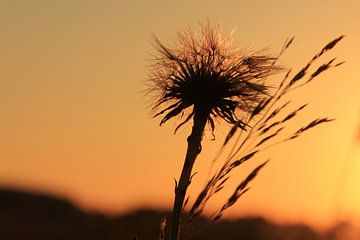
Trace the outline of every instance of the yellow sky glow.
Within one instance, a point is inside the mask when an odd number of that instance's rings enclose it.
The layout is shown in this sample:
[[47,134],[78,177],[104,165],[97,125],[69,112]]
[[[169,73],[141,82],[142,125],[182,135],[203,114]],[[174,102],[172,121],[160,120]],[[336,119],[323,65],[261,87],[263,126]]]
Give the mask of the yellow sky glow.
[[[170,207],[173,199],[174,177],[178,177],[182,164],[189,125],[173,136],[174,122],[170,122],[163,127],[158,127],[159,119],[151,119],[147,107],[149,100],[143,93],[148,61],[153,50],[150,41],[154,33],[165,43],[171,44],[176,32],[191,25],[195,28],[203,21],[220,22],[228,33],[236,26],[234,38],[246,48],[260,49],[266,47],[272,53],[278,53],[286,37],[295,36],[295,42],[280,62],[297,70],[329,41],[342,34],[347,36],[324,60],[335,56],[346,64],[327,73],[293,95],[293,108],[307,101],[311,105],[293,125],[298,126],[316,117],[329,116],[337,121],[321,126],[297,140],[273,148],[237,173],[242,177],[257,163],[271,156],[272,160],[251,185],[253,189],[228,212],[228,216],[247,214],[262,214],[278,221],[307,221],[316,225],[328,224],[334,213],[333,194],[349,148],[352,165],[341,208],[345,212],[360,216],[360,173],[359,144],[352,141],[357,129],[360,104],[358,67],[360,63],[359,1],[303,1],[297,2],[281,0],[269,3],[262,1],[223,1],[210,4],[206,1],[169,3],[165,1],[85,1],[29,1],[13,0],[0,2],[0,166],[0,184],[40,189],[68,196],[86,208],[115,212],[143,206]],[[190,193],[194,195],[203,184],[212,158],[218,147],[208,136],[205,140],[203,153],[195,167],[199,173]],[[216,132],[219,140],[227,133],[226,125],[222,124]],[[222,202],[221,197],[210,204],[209,214]]]

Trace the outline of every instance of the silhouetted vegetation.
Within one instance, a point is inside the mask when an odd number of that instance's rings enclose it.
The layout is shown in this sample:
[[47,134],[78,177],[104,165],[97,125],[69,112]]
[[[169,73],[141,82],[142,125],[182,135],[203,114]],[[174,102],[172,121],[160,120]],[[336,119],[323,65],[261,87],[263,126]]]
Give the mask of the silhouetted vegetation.
[[187,189],[191,182],[192,168],[202,148],[201,144],[204,131],[208,124],[213,132],[215,128],[215,119],[220,119],[244,130],[249,126],[243,120],[247,115],[252,114],[257,105],[268,98],[268,84],[265,79],[279,72],[282,68],[274,64],[276,59],[261,52],[247,52],[233,44],[231,37],[223,37],[220,27],[209,24],[203,24],[199,35],[191,30],[185,31],[178,34],[177,46],[169,47],[162,44],[159,40],[155,38],[156,53],[151,66],[149,91],[153,93],[156,100],[152,109],[156,111],[155,117],[162,116],[161,125],[174,117],[184,117],[181,123],[176,127],[175,131],[188,122],[192,120],[193,124],[191,133],[187,139],[188,145],[183,167],[180,177],[175,190],[175,197],[170,227],[170,234],[169,239],[174,240],[182,239],[183,235],[179,237],[182,212]]
[[[286,133],[284,138],[283,132],[289,121],[295,117],[307,106],[307,103],[290,110],[288,106],[291,100],[283,101],[289,92],[308,84],[325,71],[343,64],[334,58],[315,67],[316,62],[326,53],[335,47],[344,36],[336,38],[328,43],[317,53],[299,70],[294,75],[289,68],[282,79],[275,84],[268,80],[277,73],[285,72],[283,67],[279,66],[277,62],[284,52],[293,42],[293,38],[287,40],[277,57],[273,57],[260,51],[251,52],[243,49],[236,45],[231,37],[224,37],[219,26],[215,26],[208,23],[203,25],[198,33],[190,29],[179,33],[174,46],[165,46],[156,37],[154,43],[156,52],[150,66],[149,91],[155,99],[152,109],[155,117],[162,116],[161,125],[174,118],[181,118],[181,123],[176,127],[175,132],[185,124],[192,121],[192,130],[187,139],[187,149],[183,166],[179,180],[175,180],[175,197],[169,228],[169,240],[188,239],[190,225],[193,224],[193,219],[201,215],[210,198],[221,191],[231,176],[232,171],[261,152],[280,143],[292,140],[297,138],[310,129],[334,120],[326,117],[316,118],[310,122]],[[188,202],[187,189],[191,183],[194,163],[201,151],[203,135],[208,125],[214,136],[215,118],[231,124],[231,128],[220,150],[213,163],[232,139],[232,147],[222,166],[212,174],[207,183],[188,210],[184,209]],[[255,167],[238,185],[225,202],[210,219],[212,223],[218,221],[228,209],[234,205],[249,189],[249,184],[266,164],[268,160]],[[185,219],[183,212],[189,211]]]
[[[159,238],[159,224],[162,218],[169,216],[169,212],[150,210],[141,210],[117,216],[109,216],[97,213],[88,213],[81,210],[66,200],[35,193],[11,190],[12,189],[1,189],[0,194],[0,239],[5,240],[78,240],[84,239],[89,240],[131,240],[135,236],[140,240],[155,240]],[[213,225],[211,228],[206,228],[193,238],[195,240],[219,240],[223,239],[230,240],[271,240],[275,239],[280,240],[335,240],[337,227],[324,233],[318,233],[311,228],[305,225],[279,225],[271,222],[259,217],[251,217],[234,220],[225,220]],[[200,217],[193,226],[196,228],[201,228],[209,224],[204,218]]]

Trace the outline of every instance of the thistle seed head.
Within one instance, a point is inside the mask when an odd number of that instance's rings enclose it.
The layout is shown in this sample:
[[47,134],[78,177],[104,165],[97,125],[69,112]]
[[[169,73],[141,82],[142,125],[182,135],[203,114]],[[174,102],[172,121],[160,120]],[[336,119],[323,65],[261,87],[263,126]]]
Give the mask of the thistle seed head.
[[185,115],[185,119],[177,128],[189,121],[195,113],[204,115],[214,130],[214,118],[220,118],[229,123],[236,123],[252,112],[256,106],[268,96],[269,85],[266,80],[270,76],[279,72],[282,68],[274,64],[277,59],[259,52],[248,52],[236,46],[230,37],[223,37],[220,27],[209,24],[201,25],[201,30],[198,34],[190,29],[179,34],[175,47],[167,47],[155,37],[154,44],[156,52],[150,67],[149,90],[156,98],[153,108],[156,117],[162,115],[160,125],[177,116]]

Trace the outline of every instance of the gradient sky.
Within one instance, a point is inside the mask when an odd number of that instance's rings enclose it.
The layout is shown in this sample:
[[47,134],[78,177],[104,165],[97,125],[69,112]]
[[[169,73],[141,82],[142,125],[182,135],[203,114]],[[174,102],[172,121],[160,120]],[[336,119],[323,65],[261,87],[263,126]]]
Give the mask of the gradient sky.
[[[277,54],[287,37],[295,36],[295,42],[280,61],[283,65],[298,69],[329,41],[344,33],[346,37],[323,61],[335,56],[346,64],[323,75],[314,82],[292,95],[294,107],[307,102],[311,104],[294,125],[298,126],[316,117],[329,116],[337,121],[319,127],[293,142],[280,145],[244,167],[235,177],[239,181],[254,165],[271,156],[272,160],[252,184],[252,189],[228,213],[228,217],[249,214],[261,214],[279,221],[306,221],[319,225],[328,224],[334,215],[334,194],[342,166],[350,166],[349,176],[338,200],[342,214],[360,217],[360,144],[355,144],[354,137],[358,128],[360,107],[360,83],[358,73],[360,61],[360,2],[355,0],[287,1],[185,1],[163,1],[27,0],[0,0],[0,185],[24,187],[67,196],[86,208],[110,212],[117,212],[144,206],[170,207],[173,199],[174,177],[178,177],[184,156],[186,139],[191,126],[184,127],[177,135],[172,135],[176,121],[159,128],[159,119],[152,119],[147,108],[149,99],[143,93],[147,72],[147,65],[153,51],[150,41],[154,33],[165,43],[171,44],[177,32],[191,25],[196,29],[200,21],[220,22],[227,33],[236,28],[234,39],[245,48],[260,49],[267,47],[269,53]],[[192,196],[202,185],[217,145],[205,136],[203,153],[195,167],[199,173],[191,191]],[[227,132],[224,123],[216,132],[219,140]],[[210,206],[210,212],[223,201],[218,198]]]

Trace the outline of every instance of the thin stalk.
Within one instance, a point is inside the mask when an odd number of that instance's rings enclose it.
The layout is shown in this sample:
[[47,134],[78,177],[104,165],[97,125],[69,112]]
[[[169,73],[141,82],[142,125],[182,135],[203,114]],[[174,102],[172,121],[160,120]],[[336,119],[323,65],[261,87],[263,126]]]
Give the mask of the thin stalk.
[[181,223],[181,215],[186,194],[186,192],[191,180],[191,174],[193,166],[197,157],[201,151],[201,143],[202,137],[205,127],[208,115],[194,107],[194,112],[192,132],[187,139],[188,145],[185,159],[184,164],[178,185],[175,192],[175,197],[172,215],[170,227],[170,240],[179,240],[179,231]]

